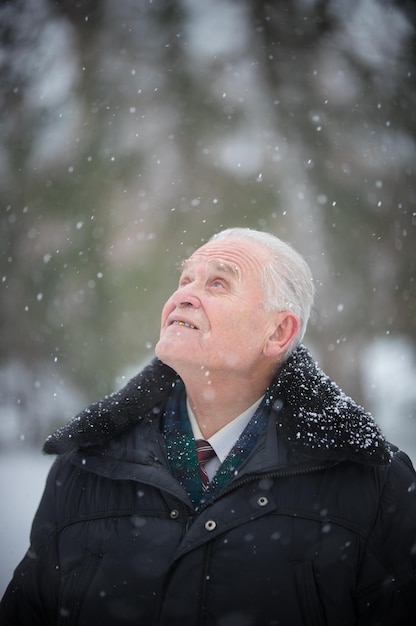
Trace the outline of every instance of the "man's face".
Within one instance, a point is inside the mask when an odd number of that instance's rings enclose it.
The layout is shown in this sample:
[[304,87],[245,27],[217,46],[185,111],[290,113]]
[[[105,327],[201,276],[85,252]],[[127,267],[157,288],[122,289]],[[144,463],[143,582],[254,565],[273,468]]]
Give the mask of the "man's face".
[[178,288],[167,301],[162,311],[160,339],[156,347],[156,353],[161,360],[180,373],[187,367],[199,368],[209,375],[215,373],[254,372],[260,363],[266,361],[263,351],[267,340],[274,330],[275,313],[265,311],[265,297],[261,281],[262,268],[270,259],[271,252],[255,242],[238,239],[225,239],[207,243],[195,252],[183,265]]

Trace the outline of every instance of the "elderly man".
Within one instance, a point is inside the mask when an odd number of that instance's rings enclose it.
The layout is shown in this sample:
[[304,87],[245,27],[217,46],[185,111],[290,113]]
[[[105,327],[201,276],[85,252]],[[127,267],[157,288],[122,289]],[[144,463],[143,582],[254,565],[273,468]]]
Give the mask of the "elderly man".
[[164,307],[156,358],[122,390],[87,408],[65,427],[48,437],[44,451],[59,455],[53,467],[33,525],[30,547],[7,590],[0,611],[1,625],[202,626],[371,626],[380,625],[409,626],[416,616],[416,476],[407,456],[386,442],[371,416],[344,394],[316,365],[301,343],[313,299],[312,277],[306,262],[292,248],[270,234],[246,229],[231,229],[219,233],[184,262],[178,287]]

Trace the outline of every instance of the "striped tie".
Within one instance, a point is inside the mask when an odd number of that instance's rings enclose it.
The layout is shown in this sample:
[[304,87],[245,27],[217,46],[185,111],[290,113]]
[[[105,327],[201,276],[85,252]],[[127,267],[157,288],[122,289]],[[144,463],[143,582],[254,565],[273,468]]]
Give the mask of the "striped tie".
[[200,439],[196,441],[197,451],[198,463],[202,486],[204,492],[208,489],[209,479],[205,467],[205,463],[209,460],[215,457],[216,455],[211,445],[205,440]]

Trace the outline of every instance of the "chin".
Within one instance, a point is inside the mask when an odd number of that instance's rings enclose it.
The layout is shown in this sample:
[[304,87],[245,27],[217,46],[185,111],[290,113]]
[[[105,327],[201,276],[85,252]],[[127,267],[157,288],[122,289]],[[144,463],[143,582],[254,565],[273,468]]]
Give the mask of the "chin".
[[164,341],[160,340],[155,347],[155,353],[158,358],[164,363],[169,366],[174,368],[174,364],[178,359],[178,349]]
[[159,360],[174,370],[182,377],[182,373],[184,374],[191,367],[193,371],[198,367],[198,363],[193,359],[191,358],[190,351],[180,351],[171,347],[173,346],[168,347],[157,344],[155,348],[155,353]]
[[166,362],[166,358],[169,352],[163,344],[161,340],[159,340],[156,345],[155,348],[155,352],[156,356],[163,362]]

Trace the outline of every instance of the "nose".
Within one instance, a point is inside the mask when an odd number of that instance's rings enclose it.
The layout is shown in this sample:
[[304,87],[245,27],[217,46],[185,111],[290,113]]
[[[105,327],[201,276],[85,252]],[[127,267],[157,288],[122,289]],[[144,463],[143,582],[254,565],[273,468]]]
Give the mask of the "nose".
[[200,300],[197,294],[197,290],[194,283],[190,283],[186,285],[179,287],[176,291],[172,296],[172,300],[176,307],[180,308],[191,307],[195,308],[199,308],[201,304]]

